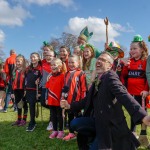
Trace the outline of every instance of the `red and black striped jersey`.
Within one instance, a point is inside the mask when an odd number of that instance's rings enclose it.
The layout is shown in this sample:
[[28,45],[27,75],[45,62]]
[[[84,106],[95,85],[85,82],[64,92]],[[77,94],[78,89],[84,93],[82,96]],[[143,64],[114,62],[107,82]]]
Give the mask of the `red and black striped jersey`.
[[[68,71],[65,76],[65,86],[68,86],[69,88],[67,100],[69,104],[73,101],[78,101],[82,99],[86,96],[87,87],[86,82],[86,77],[85,73],[81,70],[75,70],[73,71]],[[71,81],[68,80],[72,79],[71,80]],[[69,83],[70,82],[72,83]]]
[[13,90],[20,89],[24,89],[25,87],[25,72],[21,70],[15,70],[13,74],[13,79],[12,88]]

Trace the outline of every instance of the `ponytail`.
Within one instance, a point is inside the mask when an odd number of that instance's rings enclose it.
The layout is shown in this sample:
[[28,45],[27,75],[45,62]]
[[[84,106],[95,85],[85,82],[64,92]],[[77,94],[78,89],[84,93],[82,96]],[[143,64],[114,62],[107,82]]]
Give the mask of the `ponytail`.
[[65,74],[67,72],[67,68],[65,63],[63,61],[62,63],[62,67],[61,72]]

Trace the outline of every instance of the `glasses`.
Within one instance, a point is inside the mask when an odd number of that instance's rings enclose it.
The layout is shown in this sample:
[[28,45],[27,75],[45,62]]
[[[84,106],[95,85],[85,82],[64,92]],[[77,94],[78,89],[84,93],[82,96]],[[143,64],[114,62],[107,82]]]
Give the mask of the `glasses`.
[[98,60],[102,62],[108,63],[112,64],[110,62],[103,58],[98,58]]

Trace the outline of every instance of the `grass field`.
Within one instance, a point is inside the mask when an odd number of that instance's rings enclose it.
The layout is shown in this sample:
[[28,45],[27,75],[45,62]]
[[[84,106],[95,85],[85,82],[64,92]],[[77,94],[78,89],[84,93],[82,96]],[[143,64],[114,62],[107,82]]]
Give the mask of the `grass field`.
[[[20,149],[27,150],[78,150],[76,140],[74,140],[67,142],[60,140],[56,139],[52,139],[54,140],[48,138],[50,133],[47,131],[46,130],[47,124],[48,126],[49,115],[49,111],[45,109],[43,109],[43,122],[41,122],[41,116],[38,116],[40,117],[36,119],[37,124],[36,129],[32,132],[26,132],[26,127],[23,127],[11,126],[12,122],[14,122],[16,119],[17,113],[12,110],[14,109],[9,108],[7,113],[0,113],[0,150],[22,150]],[[148,135],[150,135],[150,127],[148,130]],[[141,147],[139,150],[146,150],[146,149]],[[129,120],[128,114],[126,113],[127,120]],[[140,126],[138,126],[137,130],[138,130],[139,133]],[[65,132],[67,133],[68,131],[66,130]]]

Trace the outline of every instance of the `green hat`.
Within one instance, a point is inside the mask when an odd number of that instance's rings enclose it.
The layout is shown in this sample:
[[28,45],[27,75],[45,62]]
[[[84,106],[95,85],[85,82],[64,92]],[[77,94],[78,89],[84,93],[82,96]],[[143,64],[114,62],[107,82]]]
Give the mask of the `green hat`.
[[82,30],[80,33],[79,37],[86,41],[87,43],[88,41],[92,36],[93,34],[93,32],[89,33],[88,28],[87,26],[83,29]]
[[44,41],[43,44],[44,46],[48,46],[50,44],[46,41]]
[[148,41],[150,42],[150,34],[148,37]]
[[132,42],[139,42],[143,41],[143,39],[141,35],[135,35]]
[[124,52],[120,47],[120,45],[115,42],[111,42],[106,50],[107,51],[114,57],[123,58],[124,56]]

